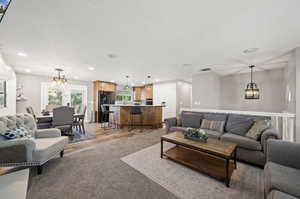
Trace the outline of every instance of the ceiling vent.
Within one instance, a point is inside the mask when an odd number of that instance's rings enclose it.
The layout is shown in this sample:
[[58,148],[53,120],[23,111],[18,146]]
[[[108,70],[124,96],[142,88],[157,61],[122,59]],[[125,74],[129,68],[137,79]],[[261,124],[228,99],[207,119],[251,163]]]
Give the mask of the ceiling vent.
[[206,72],[211,71],[211,68],[204,68],[199,70],[201,71],[199,72]]

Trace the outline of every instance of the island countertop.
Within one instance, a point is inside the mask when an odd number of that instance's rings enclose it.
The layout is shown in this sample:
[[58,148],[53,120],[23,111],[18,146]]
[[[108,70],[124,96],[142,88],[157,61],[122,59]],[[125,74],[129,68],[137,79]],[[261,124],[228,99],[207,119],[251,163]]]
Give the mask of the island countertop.
[[[114,114],[109,114],[114,117],[109,119],[111,120],[109,121],[113,121],[121,128],[128,126],[141,126],[156,128],[160,128],[162,127],[162,123],[163,105],[143,105],[123,104],[106,104],[106,106],[109,106],[109,110]],[[141,115],[131,115],[131,107],[140,107],[141,111]]]

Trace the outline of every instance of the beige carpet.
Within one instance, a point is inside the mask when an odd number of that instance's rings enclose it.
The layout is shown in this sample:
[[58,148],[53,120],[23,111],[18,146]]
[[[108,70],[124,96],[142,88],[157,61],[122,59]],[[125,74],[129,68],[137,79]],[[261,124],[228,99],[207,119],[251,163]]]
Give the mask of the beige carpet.
[[[166,189],[178,197],[184,199],[258,199],[263,198],[263,170],[243,163],[238,163],[238,169],[234,171],[231,181],[230,188],[227,188],[224,183],[206,175],[167,159],[160,159],[160,144],[157,144],[122,158],[120,159]],[[165,149],[172,147],[172,144],[165,143]]]

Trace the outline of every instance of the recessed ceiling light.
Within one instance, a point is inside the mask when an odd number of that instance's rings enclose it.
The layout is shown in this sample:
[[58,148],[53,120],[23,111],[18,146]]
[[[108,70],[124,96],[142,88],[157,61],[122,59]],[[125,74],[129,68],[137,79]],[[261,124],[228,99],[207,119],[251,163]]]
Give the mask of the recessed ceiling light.
[[27,54],[23,52],[19,52],[18,55],[22,57],[27,57]]
[[249,48],[245,50],[242,52],[246,54],[253,53],[259,50],[259,48]]
[[115,54],[108,54],[108,57],[112,59],[117,58],[117,55]]
[[89,70],[94,71],[96,69],[93,67],[88,67]]
[[26,74],[27,73],[30,73],[32,71],[29,69],[25,69]]

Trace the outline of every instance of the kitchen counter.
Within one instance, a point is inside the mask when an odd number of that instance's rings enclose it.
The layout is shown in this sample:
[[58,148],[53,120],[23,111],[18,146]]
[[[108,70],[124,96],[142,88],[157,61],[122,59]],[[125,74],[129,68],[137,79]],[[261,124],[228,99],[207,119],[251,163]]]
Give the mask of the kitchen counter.
[[141,105],[127,104],[102,104],[105,106],[121,107],[130,107],[134,106],[141,107],[164,107],[164,105]]
[[[133,125],[134,126],[140,126],[156,128],[161,128],[162,126],[162,122],[163,106],[161,105],[135,105],[131,104],[125,105],[127,104],[107,104],[107,106],[110,106],[110,111],[114,111],[114,113],[110,115],[109,121],[117,123],[116,124],[121,128],[122,128]],[[130,107],[140,107],[141,109],[142,115],[133,115],[133,117],[130,113],[131,111]],[[142,124],[140,121],[141,117],[142,119]]]

